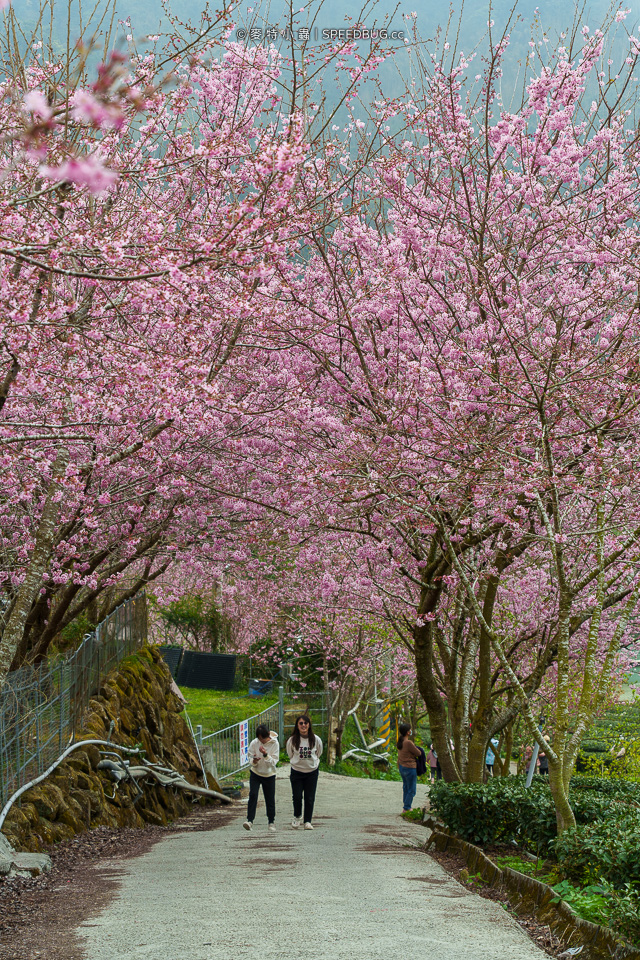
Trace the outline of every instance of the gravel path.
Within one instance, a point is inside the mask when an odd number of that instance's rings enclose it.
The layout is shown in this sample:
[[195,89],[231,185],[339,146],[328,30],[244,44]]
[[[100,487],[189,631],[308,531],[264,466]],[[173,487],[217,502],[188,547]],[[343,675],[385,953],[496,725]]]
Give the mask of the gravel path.
[[[172,834],[137,859],[106,865],[120,868],[120,892],[99,916],[76,931],[86,943],[86,960],[314,960],[404,960],[408,957],[433,955],[438,960],[540,960],[545,956],[501,907],[465,889],[415,846],[423,837],[421,829],[400,819],[401,784],[348,778],[320,774],[313,831],[292,830],[288,767],[277,772],[277,834],[269,835],[261,801],[252,833],[242,830],[244,807],[223,827],[209,832]],[[416,803],[422,802],[424,789],[419,787]]]

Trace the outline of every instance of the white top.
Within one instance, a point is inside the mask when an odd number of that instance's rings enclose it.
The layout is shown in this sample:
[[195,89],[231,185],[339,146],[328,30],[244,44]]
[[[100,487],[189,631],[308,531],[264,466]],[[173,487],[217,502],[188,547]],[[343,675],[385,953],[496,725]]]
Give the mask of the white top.
[[[278,740],[274,732],[270,732],[270,740],[264,743],[258,738],[253,739],[248,746],[248,758],[251,771],[262,777],[272,777],[276,775],[276,766],[278,762],[280,752]],[[261,746],[266,752],[266,757],[260,750]],[[254,764],[254,758],[258,758],[258,762]]]
[[317,769],[319,765],[319,761],[322,754],[323,746],[321,739],[315,734],[315,741],[314,747],[310,749],[308,738],[300,738],[300,746],[297,751],[293,745],[292,738],[289,738],[286,744],[286,751],[291,761],[291,765],[292,769],[302,772],[311,772]]

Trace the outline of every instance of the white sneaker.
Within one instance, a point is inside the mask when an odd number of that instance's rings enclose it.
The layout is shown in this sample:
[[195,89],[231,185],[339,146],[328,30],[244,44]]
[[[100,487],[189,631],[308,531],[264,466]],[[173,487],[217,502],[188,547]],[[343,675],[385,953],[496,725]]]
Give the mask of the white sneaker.
[[244,829],[248,831],[251,831],[253,826],[252,822],[247,820],[243,824]]
[[275,833],[276,831],[276,827],[274,823],[269,823],[268,827],[268,831],[271,833]]
[[300,819],[294,817],[291,824],[292,828],[296,829],[299,828],[301,821]]
[[310,822],[306,822],[304,825],[304,829],[307,830],[313,830],[314,828]]

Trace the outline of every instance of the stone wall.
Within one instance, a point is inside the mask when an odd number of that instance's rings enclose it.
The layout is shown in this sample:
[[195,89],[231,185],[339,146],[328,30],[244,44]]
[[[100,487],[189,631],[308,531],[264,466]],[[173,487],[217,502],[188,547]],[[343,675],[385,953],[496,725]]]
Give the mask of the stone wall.
[[[146,823],[165,824],[189,811],[195,795],[172,788],[165,788],[147,777],[142,783],[143,797],[136,799],[136,787],[125,782],[116,786],[106,771],[97,769],[101,756],[99,746],[89,745],[73,752],[48,778],[25,793],[10,810],[2,830],[16,850],[39,851],[46,844],[66,839],[87,829],[102,825],[140,827]],[[129,747],[143,746],[147,759],[175,767],[189,782],[203,786],[200,764],[187,724],[180,713],[184,705],[171,690],[171,676],[156,648],[147,647],[127,659],[102,682],[83,719],[81,732],[75,739],[107,739],[113,721],[112,741]]]

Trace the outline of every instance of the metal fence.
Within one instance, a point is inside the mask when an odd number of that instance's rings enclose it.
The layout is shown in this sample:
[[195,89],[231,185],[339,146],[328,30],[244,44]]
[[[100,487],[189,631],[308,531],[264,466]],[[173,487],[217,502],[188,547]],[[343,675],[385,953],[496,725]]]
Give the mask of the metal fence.
[[204,758],[205,766],[213,770],[217,780],[221,781],[239,772],[248,766],[247,751],[248,745],[256,736],[255,729],[260,724],[264,724],[277,733],[281,743],[284,729],[283,702],[282,688],[279,688],[280,695],[279,702],[271,705],[259,713],[240,722],[205,736],[198,735],[197,740]]
[[286,702],[284,732],[287,739],[293,732],[295,717],[301,714],[309,714],[314,732],[318,734],[322,740],[326,749],[328,733],[329,709],[325,692],[297,692],[286,694]]
[[85,638],[80,647],[68,658],[44,662],[36,667],[24,667],[9,674],[0,692],[0,810],[14,792],[47,769],[60,755],[75,735],[91,697],[97,693],[101,680],[125,657],[143,645],[147,637],[147,606],[145,594],[141,593],[120,606]]
[[302,713],[310,713],[314,729],[326,744],[328,713],[324,693],[298,693],[285,695],[282,687],[279,687],[279,702],[268,707],[262,711],[247,719],[205,736],[198,734],[197,739],[204,757],[205,765],[214,771],[216,777],[220,782],[249,767],[246,752],[248,745],[255,736],[256,727],[262,723],[277,733],[281,748],[292,733],[296,716]]

